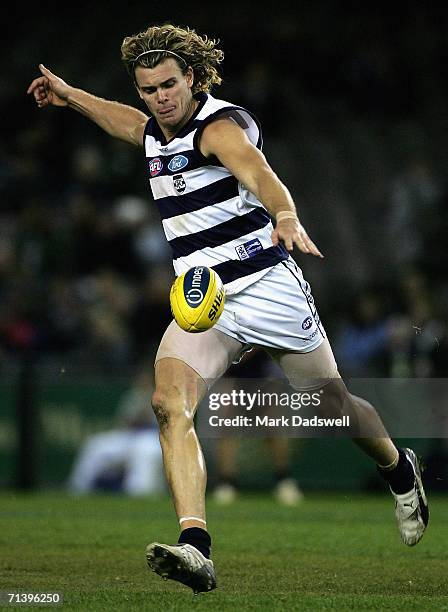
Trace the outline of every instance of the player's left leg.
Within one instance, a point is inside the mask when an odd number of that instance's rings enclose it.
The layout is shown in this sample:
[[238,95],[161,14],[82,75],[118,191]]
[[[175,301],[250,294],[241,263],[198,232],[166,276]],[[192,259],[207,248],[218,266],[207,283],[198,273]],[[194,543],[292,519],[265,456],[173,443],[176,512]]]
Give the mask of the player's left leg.
[[390,438],[375,408],[367,401],[349,393],[337,370],[337,366],[328,339],[325,339],[315,350],[305,353],[276,351],[274,356],[284,371],[293,387],[300,388],[301,380],[309,388],[310,383],[323,388],[321,408],[326,416],[341,417],[349,414],[356,428],[356,435],[352,439],[364,452],[374,459],[383,478],[388,482],[396,503],[396,516],[402,540],[409,546],[415,545],[422,537],[429,520],[428,506],[422,482],[420,465],[412,449],[398,449]]
[[158,423],[165,470],[181,531],[177,545],[170,545],[154,542],[148,545],[146,553],[149,566],[162,577],[176,580],[190,587],[196,592],[213,590],[216,586],[215,570],[210,556],[211,548],[211,539],[207,529],[205,510],[206,466],[199,441],[195,431],[194,418],[197,407],[208,386],[224,373],[243,347],[242,343],[217,330],[212,329],[200,334],[190,334],[184,331],[173,322],[165,332],[156,356],[155,375],[155,390],[152,401]]

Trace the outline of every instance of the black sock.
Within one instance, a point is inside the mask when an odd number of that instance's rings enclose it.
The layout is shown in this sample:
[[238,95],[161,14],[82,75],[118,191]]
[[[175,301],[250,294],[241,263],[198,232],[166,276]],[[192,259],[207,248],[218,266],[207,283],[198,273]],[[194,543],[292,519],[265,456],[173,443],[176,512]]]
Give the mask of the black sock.
[[414,487],[414,472],[411,464],[406,455],[402,449],[398,449],[399,454],[399,458],[397,466],[391,470],[385,470],[378,466],[378,470],[380,474],[389,484],[394,493],[401,494],[409,492]]
[[207,531],[201,528],[197,527],[192,527],[183,530],[179,537],[178,544],[189,544],[193,546],[199,550],[207,559],[210,558],[211,544],[211,538]]

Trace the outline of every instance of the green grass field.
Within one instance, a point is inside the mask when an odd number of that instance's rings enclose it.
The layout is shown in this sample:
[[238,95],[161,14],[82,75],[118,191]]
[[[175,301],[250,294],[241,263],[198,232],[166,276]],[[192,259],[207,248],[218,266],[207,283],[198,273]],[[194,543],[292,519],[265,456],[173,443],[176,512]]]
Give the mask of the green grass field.
[[214,557],[218,578],[218,589],[211,593],[194,596],[189,589],[171,581],[165,582],[146,568],[144,550],[147,543],[154,540],[175,542],[177,537],[176,522],[168,499],[132,499],[116,496],[73,498],[58,494],[38,494],[22,495],[3,493],[0,497],[1,542],[0,591],[63,592],[65,610],[234,610],[448,610],[448,525],[447,521],[448,497],[431,497],[431,526],[419,546],[408,548],[401,543],[395,524],[392,498],[387,495],[378,496],[309,494],[302,505],[293,509],[279,506],[267,496],[247,496],[226,509],[209,503],[208,517],[214,545]]

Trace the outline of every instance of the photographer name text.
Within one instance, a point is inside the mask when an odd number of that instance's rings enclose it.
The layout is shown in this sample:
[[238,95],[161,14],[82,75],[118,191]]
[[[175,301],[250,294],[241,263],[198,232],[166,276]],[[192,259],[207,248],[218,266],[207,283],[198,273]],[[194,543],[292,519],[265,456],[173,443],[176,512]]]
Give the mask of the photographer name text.
[[223,427],[227,428],[246,427],[273,427],[277,428],[290,427],[350,427],[350,417],[346,415],[340,418],[327,418],[315,416],[307,418],[296,415],[276,417],[270,417],[265,415],[252,417],[241,415],[228,418],[211,415],[208,420],[211,427]]

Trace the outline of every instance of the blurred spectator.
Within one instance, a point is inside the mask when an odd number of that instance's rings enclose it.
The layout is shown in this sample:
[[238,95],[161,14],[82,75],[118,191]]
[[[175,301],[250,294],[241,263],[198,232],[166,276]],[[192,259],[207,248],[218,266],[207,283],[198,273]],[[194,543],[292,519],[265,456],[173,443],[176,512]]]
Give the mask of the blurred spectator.
[[386,304],[382,293],[374,289],[364,290],[360,295],[355,297],[351,306],[348,310],[349,316],[343,319],[334,341],[334,350],[339,369],[343,376],[364,378],[373,377],[387,377],[390,357],[389,336],[389,321],[386,310]]
[[165,491],[162,463],[162,458],[157,428],[150,403],[153,388],[152,369],[151,364],[145,364],[141,369],[132,386],[123,396],[117,409],[117,428],[110,431],[96,434],[87,439],[78,454],[68,481],[68,488],[72,493],[79,494],[104,490],[119,491],[129,495],[143,495]]
[[[428,279],[417,269],[410,269],[402,276],[400,289],[403,306],[402,314],[394,318],[391,330],[391,348],[392,358],[391,375],[413,378],[429,378],[442,375],[437,372],[437,364],[446,359],[447,328],[446,321],[438,317],[436,304],[437,292],[431,295]],[[446,371],[442,376],[446,377]]]
[[[145,272],[160,265],[172,267],[171,258],[172,253],[165,236],[160,220],[155,212],[154,208],[147,208],[147,212],[144,222],[135,229],[134,236],[134,249],[138,257]],[[148,207],[152,204],[147,204]]]

